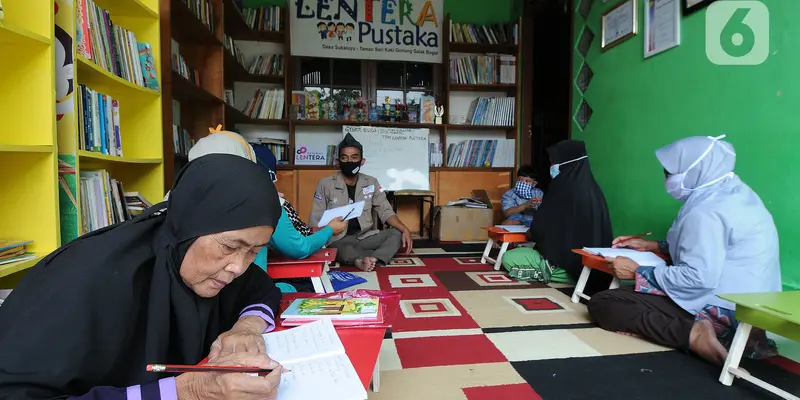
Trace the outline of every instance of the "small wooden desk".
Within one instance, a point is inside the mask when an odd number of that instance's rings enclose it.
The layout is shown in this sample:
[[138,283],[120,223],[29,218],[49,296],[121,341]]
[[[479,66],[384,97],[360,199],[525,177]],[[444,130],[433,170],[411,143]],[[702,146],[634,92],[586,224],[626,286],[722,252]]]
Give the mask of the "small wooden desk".
[[338,250],[334,248],[324,248],[319,250],[307,258],[300,260],[288,258],[277,252],[272,251],[268,253],[267,264],[267,272],[270,277],[274,279],[307,278],[311,278],[314,288],[317,293],[329,293],[334,291],[327,272],[329,271],[329,264],[334,261]]
[[800,291],[783,292],[742,294],[726,294],[717,296],[736,305],[735,316],[739,323],[719,379],[722,384],[729,386],[733,383],[734,377],[742,378],[782,398],[796,400],[800,398],[778,388],[751,375],[738,367],[753,326],[758,327],[789,339],[800,342]]
[[[590,300],[590,296],[584,294],[583,291],[590,275],[592,269],[604,272],[613,276],[608,263],[604,257],[593,254],[581,249],[572,249],[573,253],[581,255],[582,259],[583,268],[575,287],[571,300],[574,303],[579,303],[580,298]],[[614,289],[619,287],[621,282],[618,278],[614,277],[608,289]]]
[[[494,263],[494,270],[499,270],[502,263],[502,258],[504,254],[508,249],[510,243],[523,243],[528,242],[527,236],[525,232],[509,232],[504,229],[493,226],[488,226],[483,228],[487,231],[489,239],[488,240],[481,259],[481,263],[487,263],[487,261]],[[496,243],[500,244],[500,249],[496,259],[489,257],[489,254],[491,250]]]
[[[380,385],[380,366],[378,361],[383,340],[386,332],[386,328],[336,328],[337,333],[364,387],[368,390],[371,382],[373,392],[378,392]],[[281,302],[281,313],[295,299],[313,296],[309,293],[292,293],[285,294]],[[280,326],[280,319],[276,318],[278,325],[275,330],[290,329]]]

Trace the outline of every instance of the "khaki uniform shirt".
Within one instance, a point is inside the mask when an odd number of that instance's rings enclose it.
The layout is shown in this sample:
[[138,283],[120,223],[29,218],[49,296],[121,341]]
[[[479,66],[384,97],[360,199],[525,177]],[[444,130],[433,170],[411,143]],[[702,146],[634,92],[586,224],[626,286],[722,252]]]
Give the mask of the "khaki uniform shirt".
[[[365,201],[364,212],[357,218],[361,228],[357,238],[360,240],[378,233],[377,224],[372,212],[385,224],[390,217],[395,216],[395,212],[387,199],[386,194],[382,191],[377,179],[371,176],[359,173],[355,189],[355,194],[353,202]],[[310,222],[310,226],[317,226],[325,210],[348,205],[349,198],[344,176],[340,172],[319,180],[314,196],[314,200]],[[348,233],[344,232],[331,238],[328,244],[341,239]]]

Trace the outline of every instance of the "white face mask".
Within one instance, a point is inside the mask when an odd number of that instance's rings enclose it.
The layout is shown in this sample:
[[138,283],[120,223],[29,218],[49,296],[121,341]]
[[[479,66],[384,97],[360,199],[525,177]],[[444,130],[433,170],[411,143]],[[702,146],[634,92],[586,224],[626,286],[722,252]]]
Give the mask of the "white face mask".
[[[710,152],[717,141],[726,137],[726,135],[722,135],[718,137],[707,137],[713,141],[700,157],[690,165],[686,171],[682,173],[671,175],[665,179],[665,188],[668,193],[677,200],[684,201],[690,196],[693,191],[712,185],[725,179],[734,176],[734,172],[730,172],[718,178],[692,189],[684,187],[683,183],[688,172],[702,161]],[[735,156],[736,155],[723,146],[723,150]]]
[[550,172],[551,178],[555,179],[560,173],[560,165],[563,165],[571,163],[589,157],[587,156],[583,156],[578,158],[564,162],[559,164],[555,164],[550,167]]

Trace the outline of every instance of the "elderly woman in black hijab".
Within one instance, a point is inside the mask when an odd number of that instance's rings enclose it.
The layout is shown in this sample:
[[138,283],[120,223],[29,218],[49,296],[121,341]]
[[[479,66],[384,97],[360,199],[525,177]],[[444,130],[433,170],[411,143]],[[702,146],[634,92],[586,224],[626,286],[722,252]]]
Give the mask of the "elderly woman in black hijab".
[[[262,334],[273,329],[281,294],[265,272],[251,263],[260,249],[269,241],[281,212],[278,194],[265,170],[252,162],[233,155],[207,155],[187,165],[180,173],[168,202],[157,204],[135,219],[87,234],[53,252],[30,270],[0,309],[0,399],[202,399],[211,398],[262,399],[276,397],[282,368],[266,356]],[[266,378],[234,373],[188,373],[176,376],[160,375],[144,371],[147,363],[196,364],[208,356],[211,364],[276,368]]]
[[[505,253],[503,263],[513,276],[537,280],[543,283],[556,282],[566,282],[577,280],[583,268],[580,256],[571,250],[586,247],[609,247],[613,239],[610,219],[606,202],[603,192],[593,177],[584,143],[580,141],[564,140],[546,149],[551,161],[550,173],[552,180],[542,203],[537,211],[528,234],[530,240],[535,243],[535,249],[519,248]],[[590,276],[585,292],[590,295],[595,292],[607,289],[612,279],[611,275],[594,273]]]

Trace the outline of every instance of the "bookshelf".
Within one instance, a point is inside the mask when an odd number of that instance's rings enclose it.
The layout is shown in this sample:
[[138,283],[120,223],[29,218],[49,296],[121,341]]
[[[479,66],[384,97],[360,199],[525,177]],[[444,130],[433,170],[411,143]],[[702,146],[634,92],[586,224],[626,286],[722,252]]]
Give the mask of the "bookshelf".
[[14,94],[0,99],[0,118],[5,126],[0,131],[0,167],[4,172],[0,185],[0,238],[15,240],[34,240],[26,249],[36,254],[34,259],[0,265],[0,287],[4,287],[6,277],[29,268],[59,245],[57,149],[55,110],[56,99],[53,18],[54,8],[52,0],[3,0],[4,19],[0,23],[0,51],[6,59],[15,61],[0,63],[0,92]]
[[[430,129],[432,142],[441,143],[445,154],[449,144],[472,139],[506,139],[513,142],[515,156],[511,166],[517,164],[520,101],[516,101],[513,110],[513,125],[464,125],[449,120],[451,105],[462,108],[464,114],[470,102],[479,97],[520,97],[519,78],[509,83],[475,84],[450,83],[449,62],[451,55],[488,54],[511,55],[521,59],[520,46],[504,44],[443,43],[443,62],[435,67],[435,86],[432,91],[438,102],[446,106],[442,124],[406,123],[370,121],[318,120],[292,120],[288,118],[292,90],[302,90],[300,58],[290,55],[289,17],[285,7],[281,8],[281,28],[273,31],[252,30],[246,22],[245,13],[233,0],[204,0],[214,12],[215,30],[210,30],[195,17],[192,23],[184,21],[187,7],[178,0],[161,0],[163,5],[180,6],[182,10],[171,10],[173,15],[180,14],[180,18],[172,18],[169,24],[174,31],[165,41],[172,39],[173,47],[178,46],[186,59],[193,58],[192,64],[201,74],[201,85],[183,80],[172,84],[173,97],[180,105],[164,104],[165,113],[172,112],[173,123],[186,129],[194,141],[208,134],[208,127],[222,123],[225,129],[237,131],[247,138],[270,137],[286,140],[289,157],[286,163],[279,165],[278,189],[297,207],[301,216],[305,218],[310,214],[311,199],[318,179],[333,173],[335,166],[312,166],[294,165],[292,156],[299,144],[315,141],[336,145],[341,139],[341,125],[360,125]],[[437,194],[437,204],[469,195],[473,188],[487,188],[492,199],[498,201],[503,192],[510,187],[516,167],[467,167],[447,166],[446,153],[443,167],[430,167],[432,188]],[[256,88],[283,90],[284,109],[280,119],[254,119],[242,111]],[[255,75],[247,71],[252,59],[263,54],[283,54],[283,74]],[[165,182],[173,183],[175,173],[187,162],[185,156],[176,155],[172,148],[165,147],[173,141],[172,127],[164,123],[165,162],[169,170]],[[208,31],[216,40],[205,40],[207,46],[201,55],[185,37],[204,37]],[[231,39],[245,56],[246,65],[242,65],[228,49],[227,37]],[[417,221],[416,211],[401,211],[401,218],[409,222]],[[225,90],[233,90],[234,105],[226,103]],[[448,16],[443,25],[443,34],[448,37],[450,22]],[[468,188],[463,184],[467,172],[468,182],[478,186]],[[178,95],[190,91],[186,84],[191,85],[191,95]],[[365,94],[366,98],[375,98],[375,93]],[[514,68],[514,76],[519,77],[519,68]],[[521,25],[521,19],[510,22]],[[203,31],[193,35],[193,30]],[[409,226],[414,231],[420,227]]]
[[[161,121],[161,92],[139,85],[110,72],[84,56],[69,51],[77,46],[77,2],[57,0],[3,0],[4,18],[0,23],[0,53],[16,61],[0,65],[0,90],[15,94],[0,102],[0,117],[5,125],[0,136],[0,167],[6,172],[0,186],[0,239],[33,240],[25,249],[36,254],[32,260],[0,265],[0,288],[12,287],[26,270],[65,242],[86,232],[82,229],[80,172],[103,169],[124,184],[125,191],[135,191],[156,202],[164,196]],[[81,88],[85,86],[114,98],[119,110],[120,147],[125,157],[83,149],[79,110]],[[133,32],[139,42],[150,43],[156,62],[160,56],[159,15],[156,0],[94,0],[94,4],[107,11],[114,24]],[[156,68],[156,76],[160,82],[160,71]]]
[[[164,75],[160,71],[160,15],[157,0],[85,0],[70,6],[62,3],[60,12],[67,15],[56,14],[56,26],[68,32],[73,39],[76,49],[74,64],[74,89],[70,110],[65,111],[57,126],[60,165],[74,165],[74,191],[70,195],[78,206],[72,207],[63,198],[61,207],[62,241],[97,229],[96,218],[102,211],[95,211],[96,204],[91,204],[92,184],[81,179],[94,171],[104,171],[107,175],[106,185],[112,179],[119,181],[124,192],[138,192],[152,203],[159,202],[164,197],[161,100]],[[155,86],[147,84],[148,71],[140,63],[141,46],[137,48],[137,42],[150,44],[154,64]],[[119,196],[123,212],[125,199],[122,193],[114,193],[111,186],[102,186],[109,196]],[[118,64],[103,65],[105,52],[115,55]],[[97,42],[95,32],[104,32],[112,36],[112,41]],[[91,18],[92,12],[101,13],[107,12],[110,23]],[[113,108],[99,105],[94,96],[105,96],[108,100],[107,104],[116,103]],[[98,125],[107,122],[102,133],[98,133]],[[93,111],[99,114],[94,117],[88,116]],[[113,217],[109,217],[108,224],[114,223]],[[79,9],[81,5],[86,7],[83,12]],[[87,220],[96,221],[88,226]],[[105,206],[114,208],[113,202]]]

